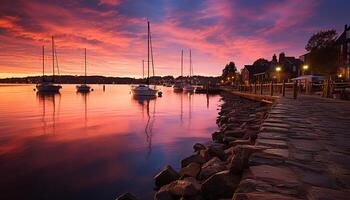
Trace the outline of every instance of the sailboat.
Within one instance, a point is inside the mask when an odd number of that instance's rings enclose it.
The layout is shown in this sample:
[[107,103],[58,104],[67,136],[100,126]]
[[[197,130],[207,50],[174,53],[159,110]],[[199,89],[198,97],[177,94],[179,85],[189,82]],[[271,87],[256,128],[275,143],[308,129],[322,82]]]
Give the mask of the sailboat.
[[176,82],[173,87],[173,89],[175,92],[179,92],[183,91],[183,84],[182,80],[183,74],[183,49],[181,52],[181,79],[177,81]]
[[192,62],[191,53],[191,49],[190,51],[190,68],[189,81],[188,81],[189,83],[184,86],[183,90],[187,92],[194,92],[195,88],[193,86],[191,82],[193,81],[191,81],[192,71]]
[[86,47],[85,49],[85,71],[84,84],[78,85],[76,86],[77,92],[90,92],[91,87],[86,84],[87,82],[86,66]]
[[52,82],[45,81],[45,76],[44,78],[45,69],[44,71],[45,66],[44,61],[44,45],[42,48],[42,56],[43,66],[42,71],[43,73],[42,82],[36,85],[38,92],[42,92],[42,93],[46,92],[51,93],[55,93],[59,92],[59,90],[63,87],[60,85],[54,84],[55,68],[55,51],[54,42],[54,38],[52,35],[52,56],[53,64],[52,62],[53,69]]
[[[158,92],[158,90],[150,88],[150,80],[149,76],[150,70],[150,49],[152,53],[151,38],[150,27],[150,23],[151,22],[147,21],[148,29],[148,45],[147,43],[148,49],[148,61],[147,59],[148,68],[147,85],[143,84],[138,85],[131,88],[132,94],[136,96],[156,96]],[[152,55],[152,65],[153,63],[153,53]]]

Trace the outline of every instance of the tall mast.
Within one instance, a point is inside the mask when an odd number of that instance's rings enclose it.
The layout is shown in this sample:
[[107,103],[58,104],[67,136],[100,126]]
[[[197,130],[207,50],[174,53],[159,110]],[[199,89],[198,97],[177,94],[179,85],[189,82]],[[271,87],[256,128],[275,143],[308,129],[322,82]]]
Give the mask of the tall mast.
[[150,50],[151,56],[152,68],[153,76],[155,76],[154,68],[154,64],[153,51],[152,42],[151,31],[149,36],[150,40]]
[[42,46],[42,71],[43,77],[42,78],[42,82],[44,82],[44,46]]
[[190,52],[190,79],[191,77],[192,73],[191,75],[192,71],[192,65],[191,52],[191,48],[189,54]]
[[181,50],[181,77],[183,77],[183,50]]
[[85,85],[87,81],[86,79],[87,75],[86,70],[86,47],[85,50]]
[[142,73],[143,71],[142,75],[143,74],[142,78],[144,79],[144,60],[142,60]]
[[150,23],[151,22],[147,21],[148,27],[148,45],[147,43],[148,49],[148,56],[147,60],[148,68],[148,73],[147,84],[149,85],[150,80],[149,79],[149,72],[150,64],[149,66],[150,62],[150,51],[149,53],[150,47]]
[[54,76],[55,74],[54,65],[55,67],[54,63],[55,59],[54,58],[54,36],[52,36],[52,61],[53,73],[52,80],[54,83]]

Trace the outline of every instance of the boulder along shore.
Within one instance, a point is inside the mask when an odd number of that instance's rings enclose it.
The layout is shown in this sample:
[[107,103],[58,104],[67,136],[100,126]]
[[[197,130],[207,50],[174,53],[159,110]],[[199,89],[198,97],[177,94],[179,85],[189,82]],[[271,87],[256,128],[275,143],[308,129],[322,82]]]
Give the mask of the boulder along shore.
[[[156,192],[154,196],[154,200],[175,200],[180,199],[185,200],[200,200],[205,199],[209,200],[224,199],[232,199],[233,195],[241,180],[243,170],[247,165],[250,155],[254,152],[259,151],[261,147],[255,146],[255,142],[262,123],[270,108],[271,104],[246,99],[224,92],[221,94],[223,102],[216,121],[218,127],[218,131],[212,133],[212,140],[206,144],[197,143],[193,145],[193,154],[181,160],[181,168],[178,172],[172,167],[168,165],[154,177]],[[137,199],[134,195],[127,193],[118,197],[117,200],[133,200]]]

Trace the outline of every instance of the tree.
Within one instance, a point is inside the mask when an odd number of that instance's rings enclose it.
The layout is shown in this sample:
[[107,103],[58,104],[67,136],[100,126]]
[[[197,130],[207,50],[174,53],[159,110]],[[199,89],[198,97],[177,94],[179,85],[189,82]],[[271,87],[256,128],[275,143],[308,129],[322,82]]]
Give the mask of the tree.
[[224,69],[223,68],[222,76],[222,80],[223,80],[228,84],[233,82],[234,81],[237,70],[237,69],[234,62],[230,61],[228,65],[227,63]]
[[227,64],[223,70],[222,77],[225,77],[234,75],[236,73],[237,69],[234,62],[229,62],[229,64]]
[[260,58],[254,62],[253,65],[256,66],[269,66],[270,64],[271,63],[267,60],[263,58]]
[[309,40],[305,48],[305,49],[309,51],[308,57],[305,63],[310,66],[310,70],[314,73],[318,74],[331,75],[335,74],[339,65],[338,58],[338,49],[335,44],[336,39],[337,35],[336,30],[332,29],[333,30],[321,31],[312,35]]
[[337,37],[337,34],[335,29],[329,29],[331,30],[321,31],[320,31],[312,35],[309,40],[305,48],[307,51],[311,51],[315,49],[318,49],[328,47],[334,45],[335,42]]

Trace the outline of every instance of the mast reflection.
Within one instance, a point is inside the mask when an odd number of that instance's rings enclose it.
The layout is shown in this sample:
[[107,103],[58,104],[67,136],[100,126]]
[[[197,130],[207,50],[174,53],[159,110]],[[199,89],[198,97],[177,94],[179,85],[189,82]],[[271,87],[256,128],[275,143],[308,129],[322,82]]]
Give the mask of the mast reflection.
[[[47,134],[47,129],[50,128],[50,121],[47,120],[47,104],[52,106],[52,133],[55,133],[56,129],[56,98],[57,96],[59,101],[57,106],[60,107],[61,94],[59,93],[49,93],[37,92],[36,95],[38,102],[42,104],[42,116],[43,130],[44,134]],[[58,107],[58,112],[59,112],[59,108]]]
[[[153,127],[155,120],[156,99],[156,97],[150,96],[133,96],[133,100],[135,100],[141,105],[143,116],[144,114],[144,110],[146,110],[147,120],[144,130],[146,138],[146,141],[148,145],[148,150],[146,155],[146,159],[147,161],[152,152],[152,143],[153,131]],[[150,102],[152,101],[154,102],[153,107],[152,115],[151,117],[150,110]]]
[[87,105],[88,97],[90,93],[91,92],[76,92],[76,94],[81,96],[84,104],[84,127],[87,128]]

